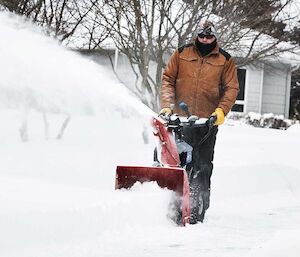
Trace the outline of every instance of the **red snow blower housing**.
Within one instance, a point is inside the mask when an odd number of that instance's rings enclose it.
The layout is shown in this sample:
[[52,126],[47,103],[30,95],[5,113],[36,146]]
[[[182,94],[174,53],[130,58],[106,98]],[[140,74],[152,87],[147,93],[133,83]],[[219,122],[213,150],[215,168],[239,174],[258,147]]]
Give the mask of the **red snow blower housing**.
[[203,142],[209,137],[211,129],[215,121],[215,116],[213,116],[209,119],[200,119],[196,116],[191,116],[185,103],[180,103],[179,105],[186,113],[188,117],[181,117],[175,114],[170,116],[156,117],[153,118],[152,123],[154,129],[153,134],[158,138],[159,144],[158,149],[154,148],[154,163],[152,167],[136,166],[118,166],[116,170],[116,181],[115,188],[118,189],[131,187],[137,182],[145,182],[156,181],[159,186],[174,191],[176,196],[171,201],[170,206],[174,213],[171,218],[178,224],[186,225],[185,224],[190,222],[190,218],[192,207],[191,209],[190,192],[190,182],[191,182],[185,169],[186,165],[192,161],[192,150],[193,148],[184,141],[183,129],[185,126],[194,127],[208,127],[208,131],[202,140]]

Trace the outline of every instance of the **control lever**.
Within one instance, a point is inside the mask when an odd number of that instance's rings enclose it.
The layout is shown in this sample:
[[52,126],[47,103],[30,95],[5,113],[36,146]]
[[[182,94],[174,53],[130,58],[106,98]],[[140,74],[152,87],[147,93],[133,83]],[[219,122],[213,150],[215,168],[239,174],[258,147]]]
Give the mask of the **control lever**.
[[187,117],[190,117],[191,115],[188,109],[188,107],[186,103],[182,101],[182,102],[179,103],[179,107],[186,113]]

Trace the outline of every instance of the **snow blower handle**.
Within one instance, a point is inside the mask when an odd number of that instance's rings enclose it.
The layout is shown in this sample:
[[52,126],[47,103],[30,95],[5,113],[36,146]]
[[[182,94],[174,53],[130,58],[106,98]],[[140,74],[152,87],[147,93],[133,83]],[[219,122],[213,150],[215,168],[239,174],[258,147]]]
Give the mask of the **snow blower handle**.
[[211,116],[207,119],[206,124],[209,128],[212,128],[214,125],[217,119],[217,117],[218,116],[215,115]]
[[195,115],[191,115],[191,114],[186,103],[182,101],[182,102],[179,103],[180,110],[181,109],[186,113],[188,122],[187,121],[188,126],[201,127],[207,123],[205,122],[203,122],[203,118],[200,119],[199,117]]
[[206,134],[200,141],[201,142],[198,142],[197,146],[199,147],[208,139],[211,134],[212,128],[213,128],[215,123],[217,119],[217,117],[218,116],[214,115],[208,118],[206,122],[206,126],[208,127],[208,130]]

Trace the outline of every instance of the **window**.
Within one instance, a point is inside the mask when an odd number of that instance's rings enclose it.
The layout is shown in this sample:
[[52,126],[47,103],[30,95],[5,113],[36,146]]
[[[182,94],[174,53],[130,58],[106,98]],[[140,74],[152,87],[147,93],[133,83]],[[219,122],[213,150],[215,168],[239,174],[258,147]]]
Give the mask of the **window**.
[[238,94],[237,99],[234,106],[232,107],[232,111],[240,112],[244,112],[245,98],[245,85],[246,73],[246,69],[237,69],[237,72],[239,84],[240,89]]

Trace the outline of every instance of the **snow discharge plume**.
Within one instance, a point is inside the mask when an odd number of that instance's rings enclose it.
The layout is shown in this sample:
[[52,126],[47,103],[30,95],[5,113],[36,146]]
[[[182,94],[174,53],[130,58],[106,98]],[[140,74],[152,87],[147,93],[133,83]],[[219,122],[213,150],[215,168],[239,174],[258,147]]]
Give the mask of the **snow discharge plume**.
[[138,109],[142,113],[152,114],[150,110],[144,106],[136,99],[129,94],[128,90],[115,79],[111,71],[111,67],[106,68],[98,65],[59,45],[58,42],[42,34],[41,30],[34,25],[17,16],[0,12],[0,29],[1,33],[0,50],[0,68],[1,72],[0,87],[0,95],[1,105],[14,108],[27,108],[43,112],[71,114],[95,114],[106,110],[128,112],[135,116]]
[[[61,46],[54,40],[43,35],[39,28],[19,17],[0,12],[0,29],[1,33],[0,48],[0,115],[1,119],[0,138],[0,255],[8,257],[19,256],[102,256],[106,252],[113,251],[113,256],[118,256],[120,252],[119,247],[115,248],[115,243],[121,233],[123,242],[117,242],[125,252],[127,243],[136,241],[135,233],[143,234],[147,227],[156,234],[155,228],[170,226],[166,217],[170,192],[151,184],[135,186],[132,191],[114,189],[116,165],[143,165],[152,163],[153,145],[144,143],[142,135],[143,127],[150,127],[149,118],[153,113],[138,100],[131,96],[127,89],[115,79],[109,67],[100,66]],[[46,113],[51,123],[44,122],[48,130],[46,134],[52,139],[57,133],[57,119],[67,114],[72,117],[62,141],[43,140],[42,114]],[[20,142],[18,132],[25,128],[25,117],[29,128],[27,132],[22,134],[28,143]]]

